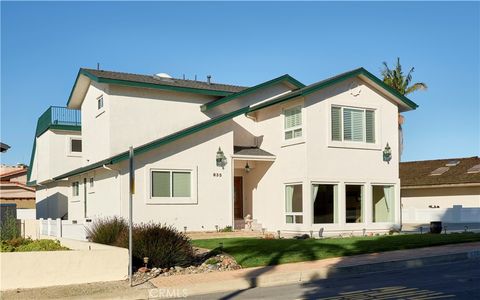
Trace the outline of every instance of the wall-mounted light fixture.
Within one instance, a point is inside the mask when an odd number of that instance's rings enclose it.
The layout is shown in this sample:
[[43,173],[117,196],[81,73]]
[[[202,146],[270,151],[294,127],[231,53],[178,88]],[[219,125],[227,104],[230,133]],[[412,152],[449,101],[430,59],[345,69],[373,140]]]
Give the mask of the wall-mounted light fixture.
[[388,143],[387,142],[385,149],[384,147],[383,156],[383,161],[387,162],[388,164],[391,161],[392,157],[392,152],[390,147]]
[[220,147],[219,148],[216,154],[216,164],[218,167],[222,167],[222,169],[224,168],[227,163],[227,159],[224,154],[224,153]]
[[248,161],[245,166],[245,172],[249,173],[251,170],[250,165],[249,167]]

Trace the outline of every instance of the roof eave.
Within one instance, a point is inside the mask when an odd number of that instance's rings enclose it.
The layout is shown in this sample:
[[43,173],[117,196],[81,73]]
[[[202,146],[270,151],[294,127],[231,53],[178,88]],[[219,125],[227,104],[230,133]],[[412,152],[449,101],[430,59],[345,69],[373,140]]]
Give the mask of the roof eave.
[[242,96],[246,96],[264,88],[283,82],[287,83],[295,89],[301,88],[305,87],[305,85],[291,76],[287,74],[281,76],[268,81],[262,83],[225,97],[218,100],[215,100],[202,105],[201,107],[201,111],[206,111],[215,107],[229,102]]

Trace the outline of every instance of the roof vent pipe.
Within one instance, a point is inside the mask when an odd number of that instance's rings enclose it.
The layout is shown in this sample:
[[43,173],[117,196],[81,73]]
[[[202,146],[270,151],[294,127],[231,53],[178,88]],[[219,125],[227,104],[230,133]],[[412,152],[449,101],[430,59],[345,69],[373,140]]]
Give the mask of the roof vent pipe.
[[207,75],[207,83],[210,84],[211,84],[211,78],[212,76],[211,75]]

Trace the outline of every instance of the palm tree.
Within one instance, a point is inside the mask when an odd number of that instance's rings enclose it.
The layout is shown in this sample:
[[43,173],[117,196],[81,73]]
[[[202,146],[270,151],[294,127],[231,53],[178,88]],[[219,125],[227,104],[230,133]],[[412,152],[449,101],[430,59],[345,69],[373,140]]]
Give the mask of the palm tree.
[[[390,69],[387,63],[383,61],[383,68],[381,72],[383,78],[383,82],[390,86],[396,90],[402,95],[406,95],[416,91],[423,90],[427,90],[427,85],[422,82],[412,83],[412,74],[414,71],[414,67],[412,67],[405,77],[400,62],[400,58],[397,58],[397,62],[394,69]],[[404,118],[399,112],[398,117],[399,143],[399,154],[401,158],[403,150],[403,132],[402,125],[404,122]]]

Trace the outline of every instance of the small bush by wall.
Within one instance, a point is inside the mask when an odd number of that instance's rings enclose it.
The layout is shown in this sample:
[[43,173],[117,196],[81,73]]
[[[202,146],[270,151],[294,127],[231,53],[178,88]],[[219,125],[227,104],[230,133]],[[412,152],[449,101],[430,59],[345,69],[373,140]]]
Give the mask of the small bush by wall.
[[8,210],[4,215],[3,218],[0,223],[0,240],[9,240],[17,238],[20,234],[20,229],[17,223],[16,217],[9,212]]
[[126,231],[128,232],[128,225],[125,219],[116,216],[111,218],[100,219],[96,220],[90,228],[87,228],[87,235],[88,239],[92,242],[104,244],[109,245],[115,245],[117,242],[121,234]]
[[36,240],[21,238],[17,238],[9,240],[1,240],[1,252],[18,252],[41,251],[52,251],[65,250],[69,250],[68,248],[61,245],[59,241],[55,240],[46,239]]
[[[189,238],[184,233],[177,231],[174,227],[155,223],[140,224],[134,224],[133,229],[133,264],[138,267],[143,266],[143,258],[148,257],[150,266],[160,267],[164,268],[176,266],[186,266],[192,263],[194,259],[194,251]],[[128,248],[128,227],[127,222],[123,219],[115,217],[95,221],[88,233],[90,241],[110,245]]]

